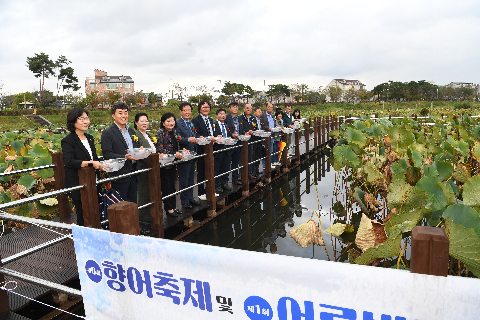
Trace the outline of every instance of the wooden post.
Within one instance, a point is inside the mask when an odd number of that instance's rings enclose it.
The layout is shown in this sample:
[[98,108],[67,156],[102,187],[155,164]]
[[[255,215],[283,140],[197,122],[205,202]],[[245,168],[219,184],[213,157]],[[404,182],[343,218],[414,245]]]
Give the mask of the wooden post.
[[151,234],[153,237],[164,238],[164,224],[163,207],[161,189],[161,180],[160,173],[159,154],[157,153],[152,153],[147,159],[147,166],[153,170],[148,171],[149,188],[150,202],[154,203],[150,206],[151,226]]
[[205,159],[205,179],[208,180],[206,184],[206,193],[207,201],[211,203],[207,209],[207,213],[208,217],[216,217],[216,204],[215,189],[214,166],[213,143],[214,142],[210,142],[210,143],[204,146],[204,153],[206,154]]
[[84,226],[92,228],[101,228],[100,219],[99,208],[97,190],[95,173],[95,169],[92,167],[84,167],[78,170],[79,184],[85,186],[80,190],[82,205],[84,221]]
[[440,276],[447,276],[448,272],[449,254],[449,240],[444,229],[432,227],[417,226],[412,229],[411,260],[410,266],[412,273],[416,273]]
[[318,148],[318,122],[317,118],[314,118],[313,125],[314,123],[314,153],[316,153]]
[[414,120],[417,121],[417,114],[414,114]]
[[242,190],[242,196],[248,196],[249,194],[249,187],[248,166],[248,141],[241,141],[241,155],[240,164],[242,167],[240,171],[241,173],[241,180],[243,185]]
[[[0,290],[0,319],[3,319],[5,316],[7,320],[8,319],[10,318],[6,317],[10,312],[9,302],[7,292],[6,290]],[[4,285],[6,288],[10,288],[5,284],[5,279],[3,274],[0,274],[0,285]],[[3,266],[1,262],[1,254],[0,256],[0,267],[4,267]]]
[[330,129],[327,131],[329,132],[334,130],[335,128],[335,116],[330,116]]
[[391,114],[389,114],[389,120],[391,120]]
[[[52,153],[52,163],[56,166],[53,168],[54,172],[55,186],[55,190],[65,189],[65,171],[63,159],[63,153],[59,152],[55,152],[57,153]],[[58,196],[57,197],[59,212],[59,216],[62,218],[68,218],[70,215],[70,211],[68,199],[67,195],[63,194]]]
[[273,139],[269,136],[267,137],[266,137],[264,141],[265,145],[266,152],[265,165],[265,181],[266,183],[270,183],[271,181],[271,151],[270,147],[271,139]]
[[378,118],[378,113],[375,113],[375,119],[379,120],[378,119],[379,117]]
[[136,203],[124,201],[122,201],[109,206],[107,210],[109,222],[109,230],[113,232],[131,235],[139,235],[140,231],[138,211],[138,207]]
[[299,146],[300,140],[300,129],[296,129],[295,132],[295,152],[296,162],[299,163],[300,161],[300,144]]
[[306,157],[308,160],[310,157],[310,121],[306,121],[304,126],[305,130],[304,133],[305,139]]
[[286,145],[283,150],[282,153],[281,157],[282,171],[283,172],[285,173],[289,171],[288,169],[287,160],[288,151],[287,146],[288,148],[287,141],[287,135],[288,134],[284,133],[282,135],[282,140]]
[[323,148],[325,143],[325,134],[326,122],[326,118],[322,118],[320,128],[320,140],[319,138],[320,143],[320,147]]

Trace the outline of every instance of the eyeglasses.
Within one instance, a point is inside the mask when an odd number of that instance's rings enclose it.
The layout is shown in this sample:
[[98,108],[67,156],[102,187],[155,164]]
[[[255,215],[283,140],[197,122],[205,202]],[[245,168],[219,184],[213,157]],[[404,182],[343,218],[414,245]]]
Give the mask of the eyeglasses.
[[84,121],[89,121],[89,117],[80,117],[78,118],[76,119],[83,122]]

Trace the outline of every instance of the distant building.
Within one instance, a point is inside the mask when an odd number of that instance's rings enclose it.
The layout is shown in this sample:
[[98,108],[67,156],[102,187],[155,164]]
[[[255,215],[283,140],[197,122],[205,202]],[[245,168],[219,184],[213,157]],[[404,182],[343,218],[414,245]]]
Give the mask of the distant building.
[[[366,85],[361,82],[358,80],[337,79],[333,79],[325,88],[327,92],[332,87],[334,87],[342,89],[344,93],[350,89],[354,88],[355,92],[361,89],[366,89]],[[328,94],[327,95],[327,101],[331,101],[331,100]],[[345,100],[343,97],[338,101],[343,101]]]
[[86,77],[85,84],[85,92],[88,96],[88,94],[93,91],[98,91],[99,96],[102,95],[106,96],[108,92],[115,91],[120,93],[122,97],[130,95],[134,93],[134,83],[133,79],[129,76],[108,76],[106,72],[96,69],[95,70],[95,77]]
[[478,91],[480,87],[480,85],[478,84],[463,82],[451,82],[450,84],[446,85],[446,87],[459,88],[467,88],[474,89]]

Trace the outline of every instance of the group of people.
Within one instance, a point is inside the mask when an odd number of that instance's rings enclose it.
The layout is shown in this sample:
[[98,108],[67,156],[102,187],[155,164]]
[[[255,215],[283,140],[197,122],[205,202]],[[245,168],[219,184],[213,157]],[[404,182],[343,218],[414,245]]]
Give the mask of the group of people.
[[[252,108],[252,104],[244,104],[243,113],[239,114],[239,105],[235,102],[229,103],[228,110],[220,107],[216,112],[216,121],[209,117],[211,106],[210,101],[201,101],[198,105],[199,115],[192,119],[192,104],[183,101],[179,107],[181,116],[178,120],[171,111],[162,115],[160,127],[154,138],[148,133],[149,123],[148,114],[141,112],[136,114],[134,124],[135,130],[128,126],[129,108],[124,102],[116,102],[111,108],[113,124],[101,133],[101,147],[104,160],[120,158],[126,158],[124,166],[118,171],[110,173],[110,177],[129,173],[147,167],[146,160],[135,158],[126,151],[135,148],[152,148],[161,155],[175,155],[175,159],[182,160],[185,154],[191,153],[204,154],[204,146],[197,143],[199,138],[210,137],[214,144],[214,150],[224,150],[225,145],[216,143],[219,137],[238,139],[240,135],[252,135],[255,130],[271,131],[275,127],[292,127],[294,122],[300,120],[300,111],[297,109],[291,114],[291,106],[287,105],[284,111],[278,108],[274,113],[272,103],[267,103],[265,112],[259,107]],[[86,133],[90,123],[88,110],[80,108],[72,108],[67,115],[67,128],[71,133],[61,141],[64,160],[67,188],[79,185],[78,170],[82,167],[91,166],[98,170],[105,170],[98,158],[92,136]],[[205,157],[198,158],[165,166],[160,168],[162,197],[165,198],[176,191],[175,185],[178,171],[178,188],[182,190],[188,188],[180,193],[181,206],[185,209],[190,209],[201,204],[200,200],[206,200],[205,184],[198,185],[198,200],[194,198],[193,191],[194,180],[195,170],[197,174],[197,182],[205,181]],[[142,205],[150,202],[147,172],[114,180],[110,186],[120,193],[124,199]],[[241,148],[233,148],[222,152],[215,152],[214,157],[214,175],[218,176],[231,170],[231,184],[242,184],[238,169],[240,161]],[[264,154],[263,143],[250,143],[248,153],[249,163],[261,159]],[[177,216],[181,214],[176,205],[176,197],[173,196],[163,200],[165,212],[171,216]],[[78,225],[84,224],[80,195],[80,191],[73,191],[71,197],[76,209]],[[229,174],[215,178],[215,193],[221,193],[232,188],[229,184]],[[272,163],[278,162],[278,145],[281,134],[275,134],[271,140]],[[259,172],[260,160],[248,167],[249,179],[256,179]],[[141,223],[150,223],[149,208],[139,210],[139,219]],[[262,139],[253,135],[249,141],[253,142]]]

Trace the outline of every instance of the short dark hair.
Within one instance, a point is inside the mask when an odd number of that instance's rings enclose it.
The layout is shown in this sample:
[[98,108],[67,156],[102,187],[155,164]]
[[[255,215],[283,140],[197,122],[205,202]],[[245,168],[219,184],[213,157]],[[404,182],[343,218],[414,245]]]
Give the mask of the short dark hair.
[[217,115],[222,111],[226,113],[226,110],[224,108],[220,108],[216,111],[216,115]]
[[142,112],[139,113],[138,112],[135,116],[134,126],[135,130],[138,130],[136,123],[137,122],[138,122],[141,116],[146,116],[148,121],[148,115],[146,113]]
[[84,113],[88,116],[89,115],[88,111],[82,108],[76,107],[70,110],[67,115],[67,129],[72,132],[75,132],[75,124],[78,118],[82,116]]
[[198,105],[198,110],[200,113],[201,106],[203,106],[206,102],[209,106],[211,110],[211,103],[209,101],[205,100],[201,101]]
[[172,117],[174,118],[175,125],[176,127],[176,120],[175,116],[172,112],[168,112],[164,114],[163,114],[160,121],[161,121],[160,127],[163,128],[165,128],[163,124],[166,120]]
[[268,107],[269,104],[271,104],[273,108],[273,104],[269,102],[266,102],[265,107]]
[[228,106],[228,108],[231,108],[233,106],[237,106],[238,108],[239,104],[236,102],[231,102]]
[[263,111],[261,107],[258,106],[254,108],[254,112],[255,112],[259,109],[262,110],[263,113]]
[[279,107],[277,107],[276,110],[276,112],[282,112],[282,109]]
[[283,119],[283,113],[281,109],[279,109],[281,108],[277,109],[275,113],[275,117],[277,117],[280,113],[282,116]]
[[179,110],[182,111],[184,110],[182,109],[186,106],[190,106],[191,110],[192,109],[192,105],[188,102],[182,102],[179,106]]
[[111,114],[114,115],[117,109],[123,110],[127,109],[125,110],[129,111],[129,107],[128,106],[125,102],[120,101],[116,101],[111,107]]

